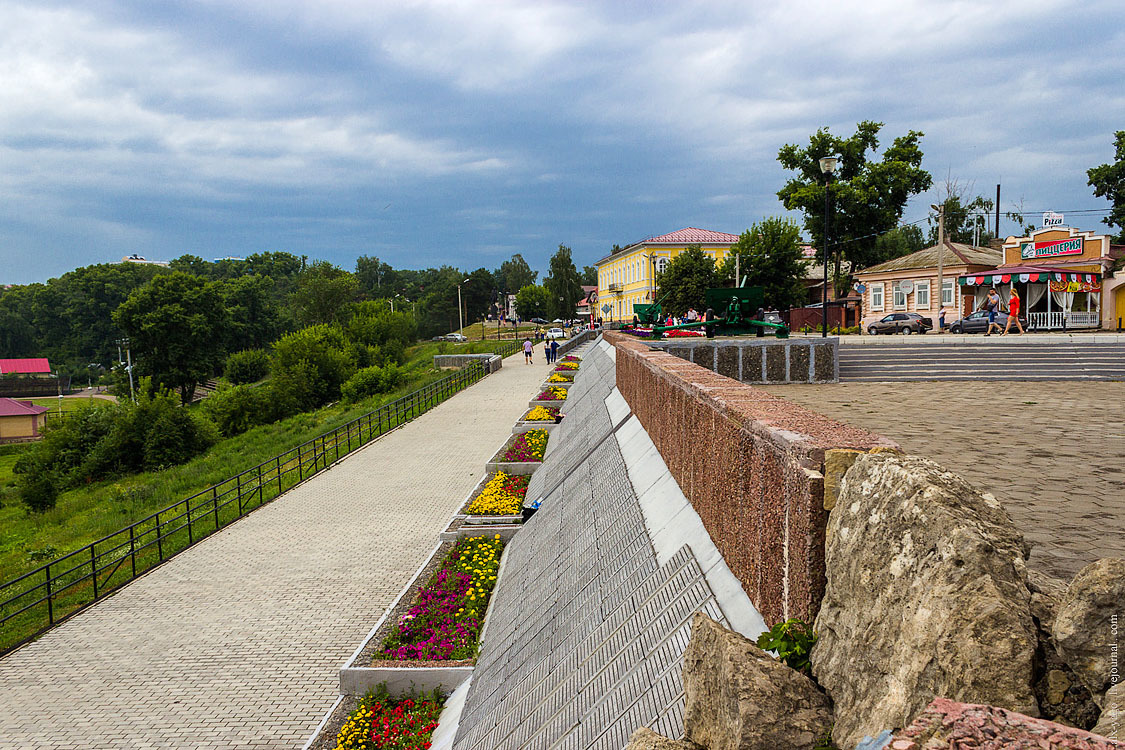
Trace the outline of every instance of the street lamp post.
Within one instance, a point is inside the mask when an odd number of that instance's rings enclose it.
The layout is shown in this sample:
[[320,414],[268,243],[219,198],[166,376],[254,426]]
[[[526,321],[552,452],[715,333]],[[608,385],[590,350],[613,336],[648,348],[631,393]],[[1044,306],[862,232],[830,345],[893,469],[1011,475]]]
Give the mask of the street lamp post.
[[829,272],[828,267],[829,209],[829,193],[832,176],[838,167],[839,157],[835,156],[828,156],[819,158],[819,165],[822,172],[825,176],[826,184],[825,193],[823,255],[824,259],[824,283],[822,293],[822,337],[827,337],[828,320],[827,322]]
[[128,338],[117,339],[119,350],[119,359],[120,357],[120,347],[124,347],[126,352],[127,364],[126,369],[129,377],[130,391],[132,401],[136,403],[135,391],[134,387],[131,357],[130,342]]
[[463,330],[462,301],[461,290],[461,286],[471,280],[467,278],[457,285],[458,291],[459,332]]

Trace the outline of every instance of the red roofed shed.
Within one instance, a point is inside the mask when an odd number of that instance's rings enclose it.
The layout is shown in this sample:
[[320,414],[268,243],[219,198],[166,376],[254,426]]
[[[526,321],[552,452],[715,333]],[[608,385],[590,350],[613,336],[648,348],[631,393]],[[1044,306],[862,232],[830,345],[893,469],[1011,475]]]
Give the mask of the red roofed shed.
[[47,407],[37,405],[32,402],[8,398],[0,398],[0,442],[29,439],[38,437],[44,413],[48,411]]

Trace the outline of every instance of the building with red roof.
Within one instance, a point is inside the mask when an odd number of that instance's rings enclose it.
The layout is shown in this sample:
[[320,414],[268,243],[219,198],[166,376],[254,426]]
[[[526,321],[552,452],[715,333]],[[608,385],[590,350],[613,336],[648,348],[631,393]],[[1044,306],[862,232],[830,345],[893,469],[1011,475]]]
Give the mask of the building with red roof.
[[51,371],[50,365],[47,358],[24,358],[22,359],[0,359],[0,375],[20,374],[27,375],[49,375]]
[[632,320],[634,304],[655,302],[656,275],[664,270],[672,259],[691,246],[698,246],[719,265],[725,260],[733,244],[738,241],[740,235],[692,227],[688,227],[663,235],[653,236],[632,244],[597,261],[598,283],[595,316],[607,322]]
[[0,443],[13,441],[33,439],[39,437],[41,427],[45,420],[44,413],[48,411],[47,407],[37,405],[32,402],[8,398],[0,398]]

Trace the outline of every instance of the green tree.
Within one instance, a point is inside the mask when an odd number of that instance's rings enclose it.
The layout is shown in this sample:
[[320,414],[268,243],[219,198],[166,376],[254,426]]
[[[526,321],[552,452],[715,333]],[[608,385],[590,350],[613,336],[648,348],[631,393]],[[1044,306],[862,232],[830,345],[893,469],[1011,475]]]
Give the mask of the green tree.
[[139,373],[151,376],[157,387],[178,390],[183,403],[189,402],[196,386],[218,371],[226,357],[222,342],[227,320],[221,296],[213,285],[198,277],[178,272],[158,276],[146,285],[135,290],[113,314],[113,321],[130,337]]
[[720,278],[733,278],[735,257],[739,257],[739,270],[748,286],[762,287],[764,294],[766,308],[784,310],[803,304],[805,295],[804,279],[808,263],[802,254],[799,228],[793,221],[782,218],[769,218],[743,232],[725,261],[719,274]]
[[[355,361],[348,355],[349,343],[342,328],[335,324],[320,324],[302,329],[282,337],[274,344],[274,359],[271,369],[274,375],[273,387],[280,397],[290,397],[297,407],[291,411],[305,411],[339,399],[341,385],[356,371]],[[289,385],[288,391],[278,381]]]
[[895,139],[878,159],[875,153],[879,146],[878,135],[883,123],[864,121],[859,123],[855,134],[847,138],[835,137],[824,127],[811,136],[807,148],[788,143],[779,150],[778,161],[786,169],[796,173],[777,194],[787,209],[803,211],[805,231],[811,236],[820,260],[827,240],[824,236],[825,176],[820,172],[819,157],[837,155],[841,159],[830,190],[831,206],[829,210],[830,225],[829,252],[834,258],[838,278],[841,258],[851,261],[853,272],[877,263],[876,236],[897,227],[909,197],[927,191],[933,183],[930,174],[921,168],[923,153],[918,145],[923,133],[913,130]]
[[498,287],[495,275],[491,272],[484,268],[479,268],[461,278],[468,278],[467,282],[462,285],[462,299],[464,306],[464,322],[466,326],[483,318],[488,312]]
[[581,286],[582,282],[572,258],[571,249],[561,244],[550,260],[550,272],[543,285],[550,296],[548,311],[554,319],[574,319],[577,304],[584,296]]
[[275,292],[276,283],[269,277],[253,274],[213,282],[221,297],[228,316],[228,325],[224,332],[225,348],[229,351],[264,348],[270,344],[281,334],[283,327],[281,311]]
[[515,253],[510,260],[503,262],[495,274],[500,290],[509,293],[516,293],[526,286],[535,285],[538,273],[533,271],[521,254]]
[[699,245],[691,245],[671,260],[663,273],[658,274],[657,279],[658,287],[657,298],[662,300],[662,310],[677,316],[683,315],[690,307],[702,311],[705,303],[705,291],[716,286],[718,277],[714,259],[704,253]]
[[914,224],[902,226],[880,235],[876,238],[874,263],[880,263],[916,252],[925,248],[926,244],[926,239],[921,228]]
[[1103,219],[1104,223],[1111,227],[1117,227],[1122,230],[1113,240],[1119,243],[1125,243],[1125,129],[1115,133],[1115,161],[1092,168],[1088,170],[1089,185],[1094,188],[1094,196],[1106,198],[1111,201],[1112,207],[1108,216]]
[[377,257],[361,256],[356,260],[355,274],[359,292],[370,299],[393,297],[396,291],[397,272],[387,263],[380,261]]
[[346,308],[355,298],[358,288],[355,276],[325,261],[317,261],[307,267],[298,278],[296,291],[292,295],[291,302],[296,311],[298,321],[307,326],[326,323],[341,322],[346,316]]
[[586,286],[597,286],[598,280],[598,274],[596,266],[584,266],[581,275],[581,283]]
[[516,312],[521,320],[529,320],[533,318],[542,318],[547,315],[550,302],[549,292],[542,286],[534,285],[528,285],[518,290],[516,298]]
[[[967,244],[985,246],[994,238],[993,232],[989,230],[990,220],[995,205],[993,200],[979,195],[971,197],[971,186],[962,186],[955,180],[947,180],[940,190],[945,194],[937,202],[944,207],[944,227],[945,237],[948,241]],[[930,215],[928,221],[930,228],[928,239],[929,245],[937,245],[939,233],[938,217],[936,213]]]

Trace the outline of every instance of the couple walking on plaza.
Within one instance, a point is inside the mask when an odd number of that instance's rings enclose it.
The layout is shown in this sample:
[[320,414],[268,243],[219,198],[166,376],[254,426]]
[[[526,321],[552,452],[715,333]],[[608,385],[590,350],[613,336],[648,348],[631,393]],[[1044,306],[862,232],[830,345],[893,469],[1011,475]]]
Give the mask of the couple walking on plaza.
[[1001,335],[1007,335],[1014,321],[1020,335],[1025,332],[1019,319],[1019,313],[1021,305],[1021,300],[1013,282],[1008,303],[1006,324],[1002,330],[1000,324],[996,322],[997,315],[1000,311],[1001,299],[995,288],[991,288],[982,308],[988,311],[988,328],[985,334],[987,336],[991,335],[994,325]]
[[[557,340],[552,339],[544,345],[547,364],[556,363],[559,346]],[[534,346],[530,338],[526,338],[523,344],[523,349],[525,356],[525,364],[532,364],[532,355]]]

